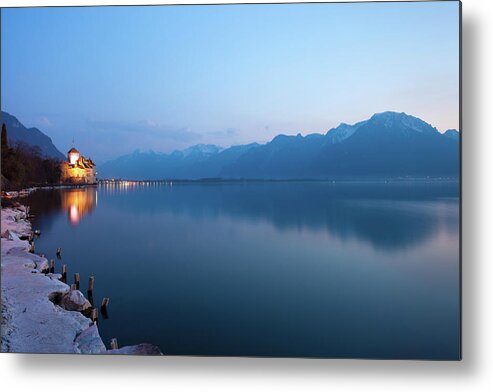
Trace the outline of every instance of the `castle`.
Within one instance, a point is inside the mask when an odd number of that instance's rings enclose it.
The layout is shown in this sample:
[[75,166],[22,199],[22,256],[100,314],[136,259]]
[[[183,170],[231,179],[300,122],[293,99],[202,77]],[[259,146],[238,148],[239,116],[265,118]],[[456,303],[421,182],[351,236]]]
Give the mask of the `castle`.
[[82,156],[78,150],[73,147],[67,153],[68,157],[67,161],[62,161],[61,166],[61,183],[82,184],[96,184],[96,166],[93,161]]

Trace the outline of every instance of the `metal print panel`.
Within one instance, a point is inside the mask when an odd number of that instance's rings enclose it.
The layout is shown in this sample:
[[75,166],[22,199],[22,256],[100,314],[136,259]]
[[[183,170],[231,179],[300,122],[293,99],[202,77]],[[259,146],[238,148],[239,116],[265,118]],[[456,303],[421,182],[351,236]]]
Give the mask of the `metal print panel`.
[[3,8],[1,14],[2,203],[1,224],[1,352],[51,353],[457,360],[461,359],[460,333],[460,3],[456,1],[422,2],[254,4],[241,5]]

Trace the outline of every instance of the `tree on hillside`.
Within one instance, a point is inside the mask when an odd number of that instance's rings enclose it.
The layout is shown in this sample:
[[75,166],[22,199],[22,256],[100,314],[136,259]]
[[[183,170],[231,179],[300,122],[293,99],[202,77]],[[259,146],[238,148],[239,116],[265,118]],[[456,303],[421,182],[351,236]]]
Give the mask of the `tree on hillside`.
[[5,123],[2,124],[1,139],[1,145],[2,151],[3,153],[3,149],[8,147],[7,135],[7,131]]
[[19,142],[10,147],[8,146],[7,129],[3,123],[1,137],[1,160],[2,188],[18,189],[29,186],[37,185],[56,184],[60,182],[61,174],[59,160],[42,157],[41,150],[38,146],[31,146],[25,143]]
[[1,137],[1,171],[3,175],[5,171],[4,169],[7,161],[7,157],[9,152],[8,150],[7,135],[7,131],[5,123],[2,124]]

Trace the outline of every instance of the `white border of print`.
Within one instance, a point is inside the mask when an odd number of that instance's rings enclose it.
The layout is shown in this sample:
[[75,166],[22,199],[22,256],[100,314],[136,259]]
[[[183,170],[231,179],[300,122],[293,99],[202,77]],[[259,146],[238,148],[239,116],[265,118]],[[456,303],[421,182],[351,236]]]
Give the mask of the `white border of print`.
[[[493,103],[493,52],[490,47],[493,40],[493,2],[489,0],[463,0],[463,93],[462,97],[463,107],[462,139],[463,189],[463,360],[459,362],[288,359],[166,357],[109,357],[46,355],[0,354],[1,390],[10,391],[33,390],[37,392],[65,389],[85,391],[95,389],[126,391],[170,390],[211,391],[313,391],[330,389],[350,391],[482,391],[489,390],[493,384],[493,307],[491,303],[493,296],[493,259],[490,255],[492,232],[490,223],[493,218],[493,183],[491,173],[493,166],[493,136],[491,107]],[[203,4],[209,1],[121,0],[108,1],[88,0],[0,0],[0,6],[122,5],[141,4]],[[229,1],[214,0],[219,3]],[[241,0],[246,3],[255,1]]]

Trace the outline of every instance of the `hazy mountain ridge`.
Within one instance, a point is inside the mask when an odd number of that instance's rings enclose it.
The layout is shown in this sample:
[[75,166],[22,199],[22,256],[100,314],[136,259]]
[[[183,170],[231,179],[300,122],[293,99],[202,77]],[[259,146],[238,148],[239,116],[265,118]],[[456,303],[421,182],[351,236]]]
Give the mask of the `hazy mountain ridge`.
[[443,134],[434,127],[419,118],[402,113],[392,112],[384,112],[373,115],[370,119],[351,125],[343,123],[324,134],[299,135],[294,136],[278,135],[269,142],[262,145],[256,143],[223,149],[213,145],[196,145],[182,151],[176,151],[170,154],[156,153],[136,153],[121,157],[101,165],[98,171],[99,178],[156,179],[170,178],[177,179],[194,179],[219,177],[227,179],[308,179],[420,177],[458,177],[459,169],[459,133],[452,129]]
[[211,177],[216,177],[223,167],[237,160],[239,156],[258,145],[254,143],[249,145],[233,146],[227,149],[223,149],[214,145],[201,145],[193,146],[182,151],[176,150],[169,154],[162,153],[158,153],[151,151],[145,152],[135,151],[131,154],[125,155],[102,164],[98,170],[98,178],[105,178],[149,179],[180,178],[193,179]]
[[53,143],[50,137],[45,134],[37,128],[27,128],[15,117],[6,112],[2,111],[1,114],[1,120],[6,126],[9,145],[13,145],[20,142],[32,147],[39,147],[41,154],[46,157],[58,159],[65,159],[65,155],[58,150]]

